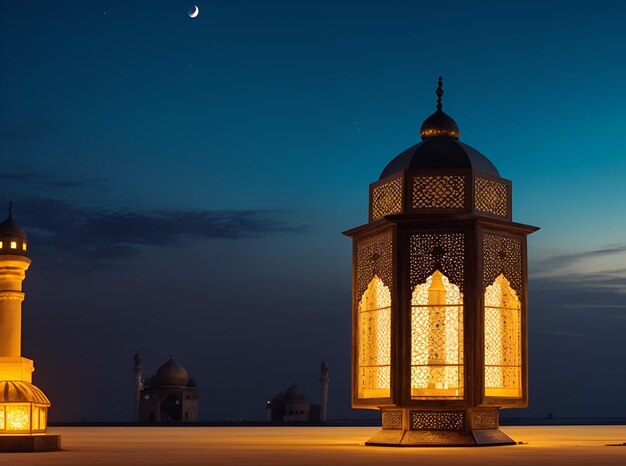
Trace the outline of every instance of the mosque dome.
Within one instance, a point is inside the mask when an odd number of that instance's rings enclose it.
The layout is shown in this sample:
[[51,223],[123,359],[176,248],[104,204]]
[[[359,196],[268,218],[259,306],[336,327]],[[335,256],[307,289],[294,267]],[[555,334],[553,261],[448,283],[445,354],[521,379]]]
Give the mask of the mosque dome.
[[284,399],[287,401],[293,401],[300,400],[304,401],[306,397],[304,392],[294,384],[285,392]]
[[176,362],[172,357],[158,369],[154,378],[154,385],[159,386],[187,386],[189,381],[189,375],[185,368]]
[[19,255],[26,256],[27,246],[27,237],[25,232],[15,221],[12,216],[13,210],[12,204],[9,205],[9,214],[7,219],[0,223],[0,254],[11,255]]
[[398,172],[409,169],[428,170],[472,170],[499,177],[499,173],[495,166],[481,153],[469,146],[459,141],[460,130],[455,120],[443,111],[442,96],[443,96],[442,81],[440,76],[437,91],[437,110],[424,121],[420,130],[421,142],[407,149],[390,161],[381,174],[380,180]]

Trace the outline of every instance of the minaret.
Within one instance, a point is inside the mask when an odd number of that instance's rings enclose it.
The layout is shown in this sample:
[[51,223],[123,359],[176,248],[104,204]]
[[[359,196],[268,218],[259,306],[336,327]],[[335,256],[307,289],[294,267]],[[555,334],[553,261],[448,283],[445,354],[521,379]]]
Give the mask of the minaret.
[[21,356],[21,305],[25,296],[22,290],[22,284],[32,260],[27,257],[28,241],[25,232],[13,219],[13,209],[10,203],[8,218],[0,224],[0,400],[1,410],[0,451],[20,451],[53,450],[60,448],[60,435],[45,435],[50,402],[42,391],[31,383],[34,369],[33,361]]
[[32,262],[27,256],[27,238],[25,233],[12,218],[13,208],[10,204],[8,218],[0,224],[0,380],[17,380],[31,383],[34,369],[32,360],[21,357],[21,306],[24,296],[22,289],[22,283],[26,276],[25,272]]
[[134,421],[137,422],[139,421],[139,412],[140,394],[143,387],[142,379],[141,358],[140,354],[136,353],[134,357],[134,384],[135,406]]
[[328,394],[329,372],[328,366],[324,360],[321,365],[321,374],[320,378],[321,390],[320,413],[320,422],[327,422],[328,408]]

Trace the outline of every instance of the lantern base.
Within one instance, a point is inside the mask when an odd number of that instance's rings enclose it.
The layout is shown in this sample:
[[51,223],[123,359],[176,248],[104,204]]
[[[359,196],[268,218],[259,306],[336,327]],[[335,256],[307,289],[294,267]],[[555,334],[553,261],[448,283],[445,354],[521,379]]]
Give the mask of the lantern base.
[[383,428],[367,441],[365,445],[409,447],[462,446],[516,445],[515,441],[498,429],[499,408],[477,409],[472,408],[460,409],[431,409],[427,410],[411,409],[399,409],[383,409],[382,418]]
[[61,435],[14,435],[0,435],[0,452],[23,452],[52,451],[61,450]]

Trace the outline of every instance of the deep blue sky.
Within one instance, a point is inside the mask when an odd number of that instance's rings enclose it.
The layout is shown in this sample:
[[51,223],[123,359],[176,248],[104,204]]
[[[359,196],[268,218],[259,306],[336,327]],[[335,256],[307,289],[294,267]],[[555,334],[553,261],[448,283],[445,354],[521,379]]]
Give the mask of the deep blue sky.
[[517,416],[626,416],[626,339],[626,156],[623,137],[626,120],[626,3],[619,1],[572,2],[262,1],[199,2],[200,14],[194,21],[186,15],[190,3],[179,1],[2,1],[0,13],[0,202],[15,201],[15,217],[30,233],[32,266],[25,284],[23,355],[36,359],[35,381],[53,399],[52,420],[127,419],[132,415],[132,355],[140,350],[148,376],[173,353],[199,382],[202,419],[263,418],[264,401],[295,381],[317,403],[319,363],[326,358],[331,370],[331,419],[360,416],[349,408],[349,339],[351,244],[340,232],[366,221],[368,187],[391,158],[419,140],[419,125],[434,110],[436,77],[444,75],[444,108],[461,127],[461,139],[484,153],[513,184],[515,220],[543,227],[530,238],[530,305],[531,407],[508,413]]

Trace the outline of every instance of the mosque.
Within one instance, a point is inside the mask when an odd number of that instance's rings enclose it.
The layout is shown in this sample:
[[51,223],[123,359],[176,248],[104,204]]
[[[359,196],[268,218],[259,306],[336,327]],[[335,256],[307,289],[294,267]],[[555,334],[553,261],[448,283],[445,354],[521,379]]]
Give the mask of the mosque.
[[141,356],[137,353],[134,357],[135,422],[198,422],[198,390],[194,380],[190,378],[186,369],[171,357],[168,361],[161,365],[154,376],[142,379]]
[[328,366],[324,360],[321,365],[320,386],[321,390],[320,405],[310,404],[306,399],[305,393],[293,383],[284,393],[280,393],[266,403],[267,421],[274,422],[326,422],[328,410],[328,393],[329,373]]

